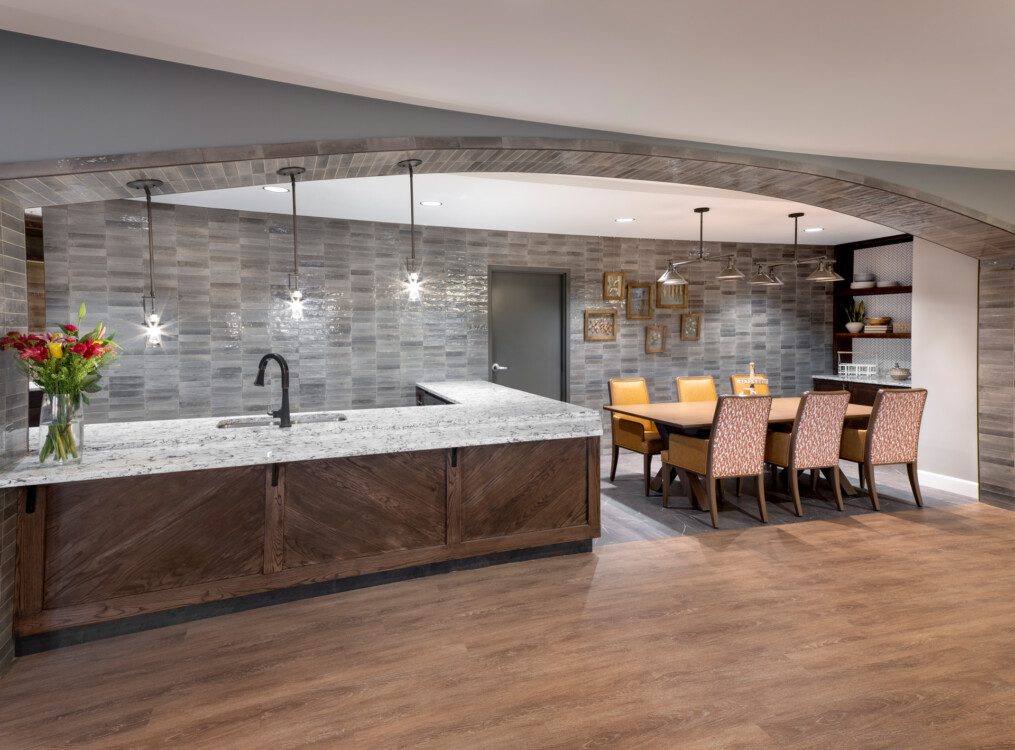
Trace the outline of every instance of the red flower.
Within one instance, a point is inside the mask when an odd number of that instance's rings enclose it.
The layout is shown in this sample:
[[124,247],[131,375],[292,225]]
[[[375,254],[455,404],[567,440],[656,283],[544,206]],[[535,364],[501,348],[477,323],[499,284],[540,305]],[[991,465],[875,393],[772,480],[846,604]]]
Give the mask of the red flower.
[[79,331],[78,327],[72,324],[68,324],[62,327],[66,332],[71,333],[75,333]]
[[88,349],[86,345],[82,343],[76,343],[71,349],[72,352],[79,355],[84,355],[87,353]]
[[50,354],[47,346],[40,346],[28,347],[21,351],[20,356],[21,359],[31,359],[40,363],[45,361],[49,358]]

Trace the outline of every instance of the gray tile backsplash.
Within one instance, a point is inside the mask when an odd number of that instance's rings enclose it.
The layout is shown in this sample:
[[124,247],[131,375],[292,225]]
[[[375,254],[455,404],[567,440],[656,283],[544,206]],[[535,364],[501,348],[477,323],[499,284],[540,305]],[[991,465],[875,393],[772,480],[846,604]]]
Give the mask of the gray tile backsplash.
[[[157,296],[167,330],[164,353],[144,354],[139,299],[147,281],[143,204],[119,200],[44,209],[47,315],[51,325],[66,320],[83,300],[89,305],[89,321],[102,317],[116,332],[127,351],[88,410],[91,422],[235,414],[266,411],[274,391],[252,385],[258,359],[267,351],[281,352],[291,363],[293,410],[337,409],[411,404],[415,381],[487,377],[487,276],[489,266],[565,268],[570,273],[570,401],[596,408],[605,403],[608,377],[642,375],[649,379],[654,399],[673,399],[675,375],[710,373],[721,377],[721,389],[728,390],[728,374],[743,370],[752,358],[771,378],[776,391],[799,392],[809,387],[812,374],[827,365],[831,343],[831,298],[828,290],[787,272],[785,288],[752,290],[743,282],[717,282],[718,263],[690,266],[690,309],[704,314],[701,342],[679,341],[679,310],[656,310],[653,321],[626,321],[621,303],[601,300],[603,270],[624,270],[629,281],[654,281],[670,257],[684,258],[695,243],[426,227],[418,230],[424,281],[422,302],[410,303],[405,296],[401,263],[408,250],[407,226],[300,217],[300,264],[307,301],[304,321],[290,321],[284,299],[292,252],[289,217],[158,204],[154,208]],[[582,310],[612,306],[620,310],[617,342],[593,343],[583,341]],[[767,261],[792,257],[792,246],[706,243],[714,253],[737,253],[746,269],[750,258]],[[644,354],[645,323],[669,325],[668,355]],[[800,248],[801,256],[816,254],[816,248]]]

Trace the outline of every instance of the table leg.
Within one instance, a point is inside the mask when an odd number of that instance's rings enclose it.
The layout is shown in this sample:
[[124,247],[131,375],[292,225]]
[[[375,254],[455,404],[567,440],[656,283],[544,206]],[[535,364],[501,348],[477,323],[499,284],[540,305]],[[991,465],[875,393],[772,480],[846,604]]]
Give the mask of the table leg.
[[[844,493],[849,496],[854,497],[859,494],[857,490],[845,475],[841,469],[838,473],[841,488]],[[830,484],[834,481],[833,472],[829,467],[825,469],[822,469],[822,473],[829,482]]]

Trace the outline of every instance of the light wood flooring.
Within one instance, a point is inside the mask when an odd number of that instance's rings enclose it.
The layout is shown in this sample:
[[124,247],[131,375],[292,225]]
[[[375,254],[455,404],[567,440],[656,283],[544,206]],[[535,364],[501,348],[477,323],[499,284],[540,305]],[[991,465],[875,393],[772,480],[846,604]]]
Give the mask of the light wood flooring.
[[921,748],[1015,747],[1015,512],[973,503],[714,532],[600,546],[591,553],[470,570],[265,608],[23,657],[0,682],[0,747],[9,748],[291,748]]

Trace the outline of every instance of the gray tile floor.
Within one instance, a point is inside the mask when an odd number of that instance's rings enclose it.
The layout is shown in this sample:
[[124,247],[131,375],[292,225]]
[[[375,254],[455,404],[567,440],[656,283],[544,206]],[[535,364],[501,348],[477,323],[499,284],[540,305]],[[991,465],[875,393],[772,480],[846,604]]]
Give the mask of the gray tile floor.
[[[629,452],[621,451],[615,482],[609,482],[610,450],[602,453],[602,535],[596,545],[654,539],[713,531],[708,511],[696,511],[686,497],[671,495],[671,508],[663,508],[660,495],[645,496],[643,491],[642,456]],[[811,494],[809,473],[801,481],[801,495],[804,517],[794,516],[792,502],[785,487],[772,488],[771,474],[766,474],[766,496],[770,524],[781,524],[820,519],[844,517],[835,507],[831,489],[825,481],[820,482],[817,495]],[[889,466],[876,469],[876,476],[883,512],[913,509],[915,505],[904,466]],[[744,496],[738,497],[731,492],[732,482],[728,482],[725,501],[720,510],[720,529],[761,527],[752,480],[746,480]],[[971,499],[955,494],[923,487],[925,506],[940,506],[976,502]],[[845,515],[853,515],[874,512],[866,493],[853,497],[844,496]],[[842,463],[843,472],[857,485],[856,464]],[[659,459],[653,460],[653,473],[659,468]]]

